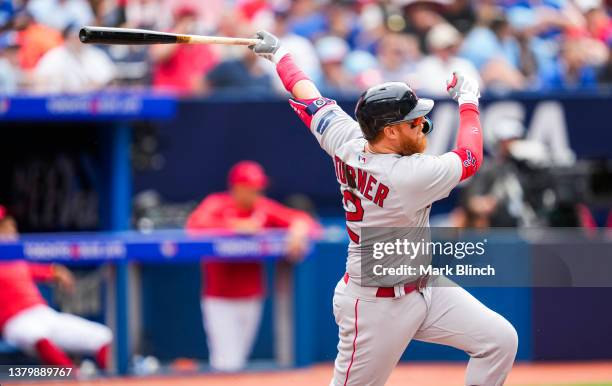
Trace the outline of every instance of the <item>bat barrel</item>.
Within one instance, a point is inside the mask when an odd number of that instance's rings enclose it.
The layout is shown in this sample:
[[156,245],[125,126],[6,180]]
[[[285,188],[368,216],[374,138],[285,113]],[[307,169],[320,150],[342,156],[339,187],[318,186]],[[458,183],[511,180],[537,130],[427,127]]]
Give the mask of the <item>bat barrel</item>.
[[153,31],[134,29],[129,29],[102,27],[98,27],[84,26],[79,32],[79,38],[82,43],[107,44],[125,44],[134,45],[157,44],[166,44],[177,43],[179,39],[175,34]]
[[241,45],[256,45],[261,40],[250,38],[240,38],[178,34],[147,30],[122,28],[102,27],[84,26],[79,32],[79,38],[82,43],[138,45],[157,44],[170,44],[174,43],[191,44],[218,44]]

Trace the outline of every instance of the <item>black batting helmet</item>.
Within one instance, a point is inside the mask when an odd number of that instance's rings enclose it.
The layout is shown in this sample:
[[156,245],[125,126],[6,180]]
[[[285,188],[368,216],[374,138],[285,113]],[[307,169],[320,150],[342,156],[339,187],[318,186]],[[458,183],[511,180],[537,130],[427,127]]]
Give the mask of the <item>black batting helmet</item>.
[[[387,82],[370,88],[363,93],[359,99],[356,106],[355,115],[366,140],[373,140],[385,126],[392,124],[410,120],[424,116],[430,112],[434,104],[434,100],[423,98],[418,98],[412,89],[406,84],[402,82]],[[434,128],[430,120],[426,119],[423,130],[426,135]]]

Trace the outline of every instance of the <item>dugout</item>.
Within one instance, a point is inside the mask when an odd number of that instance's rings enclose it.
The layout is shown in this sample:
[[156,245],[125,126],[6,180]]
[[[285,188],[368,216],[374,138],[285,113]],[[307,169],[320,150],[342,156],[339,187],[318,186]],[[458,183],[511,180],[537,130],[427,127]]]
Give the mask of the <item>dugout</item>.
[[[137,123],[171,118],[175,114],[176,102],[174,98],[161,95],[118,92],[88,95],[18,96],[0,98],[0,121],[5,132],[1,157],[0,175],[3,182],[0,186],[0,200],[17,219],[21,232],[123,231],[130,228],[132,175],[130,153],[132,126]],[[125,310],[129,307],[127,296],[115,296],[126,292],[128,271],[126,263],[118,262],[113,269],[114,284],[108,287],[106,297],[113,299],[116,310],[103,316],[115,331],[115,353],[117,369],[120,373],[126,373],[128,362],[128,320]]]

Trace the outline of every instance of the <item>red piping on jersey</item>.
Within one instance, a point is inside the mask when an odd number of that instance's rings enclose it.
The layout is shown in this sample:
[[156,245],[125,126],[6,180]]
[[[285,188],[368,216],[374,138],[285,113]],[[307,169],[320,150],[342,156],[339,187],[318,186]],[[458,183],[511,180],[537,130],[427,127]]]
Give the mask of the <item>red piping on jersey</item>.
[[301,80],[310,80],[306,74],[295,64],[291,55],[292,54],[285,54],[281,59],[276,66],[277,72],[286,90],[291,93],[295,84]]
[[483,141],[478,108],[475,104],[465,103],[460,106],[460,125],[457,140],[456,148],[451,150],[461,158],[462,164],[462,171],[461,180],[468,178],[477,172],[482,163],[483,157]]
[[349,228],[348,225],[346,227],[349,237],[354,243],[359,244],[360,242],[360,236]]
[[355,336],[353,342],[353,350],[350,363],[348,367],[346,376],[344,384],[344,386],[346,386],[348,382],[350,370],[353,364],[356,351],[356,342],[358,334],[358,307],[359,299],[356,299],[355,306]]

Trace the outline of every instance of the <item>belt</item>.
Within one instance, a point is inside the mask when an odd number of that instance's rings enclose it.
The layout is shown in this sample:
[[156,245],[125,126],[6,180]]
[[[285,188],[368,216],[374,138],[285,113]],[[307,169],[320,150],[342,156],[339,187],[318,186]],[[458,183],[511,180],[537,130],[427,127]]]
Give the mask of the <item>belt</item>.
[[[429,277],[430,276],[423,276],[415,281],[408,283],[404,284],[403,289],[404,294],[408,294],[416,290],[421,290],[426,287]],[[398,286],[396,287],[378,287],[376,293],[375,297],[388,298],[393,298],[398,296],[397,292],[397,287],[402,288]],[[345,274],[343,279],[346,284],[349,280],[349,275],[347,271]]]

